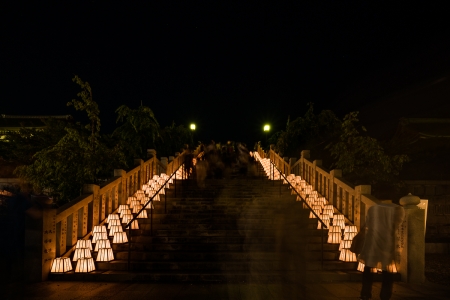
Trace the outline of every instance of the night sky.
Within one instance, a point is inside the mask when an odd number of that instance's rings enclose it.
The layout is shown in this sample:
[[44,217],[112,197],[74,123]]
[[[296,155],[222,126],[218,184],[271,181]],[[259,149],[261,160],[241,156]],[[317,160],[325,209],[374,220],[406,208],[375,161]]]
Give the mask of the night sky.
[[262,127],[265,122],[272,123],[273,131],[284,129],[288,116],[293,119],[304,114],[308,102],[314,102],[316,110],[332,109],[341,117],[347,112],[359,109],[394,91],[450,71],[450,51],[447,9],[437,4],[406,2],[402,5],[380,4],[374,1],[346,2],[341,1],[283,4],[273,1],[204,1],[146,1],[145,5],[137,1],[83,1],[46,4],[41,1],[26,4],[13,1],[1,7],[1,83],[0,114],[71,114],[78,120],[84,120],[82,115],[66,105],[80,89],[70,80],[76,74],[91,84],[94,100],[99,104],[104,132],[111,132],[115,125],[115,109],[123,104],[136,109],[142,102],[153,110],[160,125],[197,123],[197,139],[238,140],[254,142],[263,138]]

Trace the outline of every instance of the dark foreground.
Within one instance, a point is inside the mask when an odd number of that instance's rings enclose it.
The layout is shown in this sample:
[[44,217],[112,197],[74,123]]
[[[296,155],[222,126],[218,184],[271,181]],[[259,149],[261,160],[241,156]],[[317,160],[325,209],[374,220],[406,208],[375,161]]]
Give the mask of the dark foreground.
[[[0,299],[53,299],[57,300],[74,299],[124,299],[128,300],[139,299],[193,299],[197,300],[206,299],[358,299],[360,287],[360,283],[349,282],[296,285],[280,284],[249,284],[243,283],[221,284],[170,284],[148,283],[115,283],[93,282],[47,282],[31,284],[24,287],[11,285],[2,287]],[[450,287],[429,282],[418,285],[396,282],[392,299],[450,299]],[[374,299],[379,299],[378,295],[381,287],[379,282],[375,282],[373,288]]]

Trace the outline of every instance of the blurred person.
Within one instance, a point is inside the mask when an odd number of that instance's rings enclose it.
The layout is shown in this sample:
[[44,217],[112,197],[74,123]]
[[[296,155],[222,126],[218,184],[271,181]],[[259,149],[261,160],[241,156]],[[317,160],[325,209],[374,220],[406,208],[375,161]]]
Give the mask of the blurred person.
[[393,273],[389,272],[391,264],[395,264],[396,250],[396,238],[399,227],[403,221],[405,213],[403,207],[395,204],[389,204],[381,203],[373,206],[369,208],[366,218],[366,225],[360,230],[364,230],[365,236],[361,251],[357,259],[365,265],[362,281],[361,298],[364,300],[372,298],[372,292],[373,274],[370,268],[377,268],[382,270],[382,286],[379,299],[384,300],[390,299],[392,295],[393,279]]

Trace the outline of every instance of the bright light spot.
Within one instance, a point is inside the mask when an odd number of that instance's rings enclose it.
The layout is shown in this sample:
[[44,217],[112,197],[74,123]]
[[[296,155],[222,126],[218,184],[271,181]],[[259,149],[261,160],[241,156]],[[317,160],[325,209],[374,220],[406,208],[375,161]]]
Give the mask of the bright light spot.
[[196,129],[196,125],[194,124],[190,124],[190,128],[191,130],[195,130]]
[[270,131],[270,125],[264,125],[264,131],[266,132]]

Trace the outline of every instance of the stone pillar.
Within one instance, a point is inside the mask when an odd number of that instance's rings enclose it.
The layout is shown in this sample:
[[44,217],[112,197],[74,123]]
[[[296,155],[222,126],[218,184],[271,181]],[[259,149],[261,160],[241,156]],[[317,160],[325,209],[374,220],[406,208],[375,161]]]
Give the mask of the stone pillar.
[[399,271],[403,282],[414,283],[421,283],[425,282],[425,277],[424,273],[425,269],[425,230],[424,226],[425,214],[425,210],[419,209],[417,205],[420,203],[420,198],[409,193],[408,195],[401,198],[400,203],[403,207],[405,211],[405,218],[399,229],[399,246],[401,255]]
[[310,150],[302,150],[301,153],[301,158],[310,159]]
[[364,217],[366,214],[368,207],[366,209],[364,205],[364,211],[362,211],[363,206],[362,208],[361,202],[362,204],[361,196],[364,195],[370,195],[371,193],[371,185],[357,185],[359,186],[355,186],[355,190],[354,211],[354,218],[353,222],[355,226],[357,226],[359,232],[362,225],[364,225],[362,220],[365,219]]
[[155,149],[147,149],[147,158],[149,158],[156,157],[156,153],[157,153]]
[[337,190],[335,190],[335,177],[341,178],[342,176],[342,170],[338,169],[335,169],[330,171],[330,184],[329,188],[330,194],[329,200],[335,207],[339,206],[337,204]]
[[316,167],[319,166],[319,167],[322,166],[322,160],[314,160],[313,162],[312,177],[313,179],[311,184],[314,188],[315,190],[319,190],[318,178],[316,176]]
[[[160,158],[161,164],[165,167],[163,168],[167,168],[168,162],[168,158],[166,157],[161,157],[161,160]],[[158,175],[160,175],[159,173]]]
[[118,200],[117,207],[122,204],[126,204],[126,176],[126,171],[121,169],[114,169],[114,177],[122,177],[122,179],[121,183],[119,183],[118,187],[116,187],[117,198]]
[[[92,184],[84,184],[83,187],[83,193],[86,194],[92,194],[93,196],[93,209],[92,222],[92,226],[95,226],[99,224],[100,220],[100,188],[98,185]],[[93,228],[88,228],[89,231]]]
[[174,160],[174,156],[169,156],[168,160],[170,161],[168,162],[172,162]]
[[25,267],[27,271],[25,273],[25,282],[38,282],[47,280],[50,270],[52,261],[56,256],[57,241],[56,240],[56,209],[49,206],[41,206],[36,204],[26,211],[25,246]]

